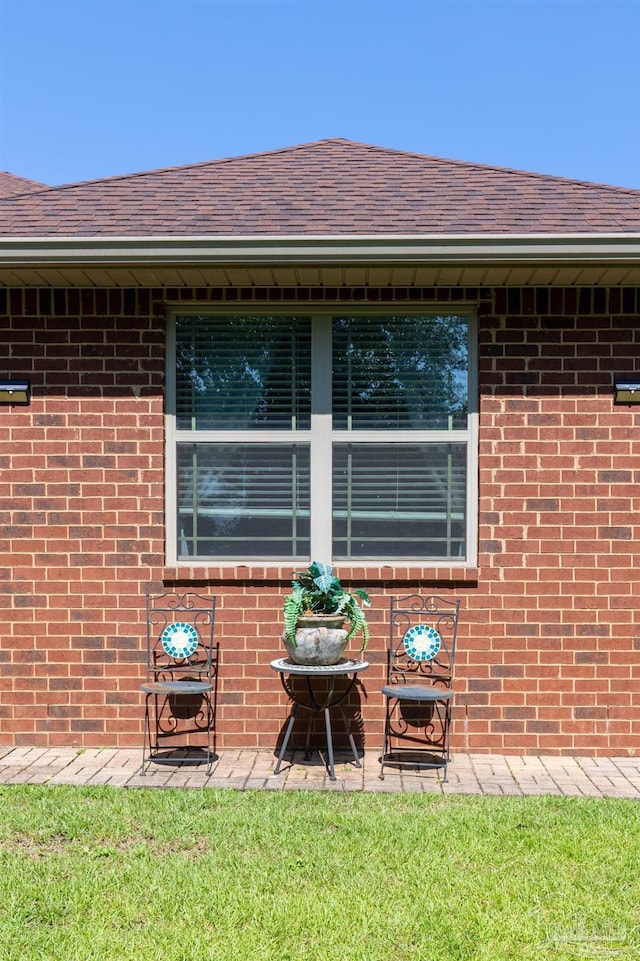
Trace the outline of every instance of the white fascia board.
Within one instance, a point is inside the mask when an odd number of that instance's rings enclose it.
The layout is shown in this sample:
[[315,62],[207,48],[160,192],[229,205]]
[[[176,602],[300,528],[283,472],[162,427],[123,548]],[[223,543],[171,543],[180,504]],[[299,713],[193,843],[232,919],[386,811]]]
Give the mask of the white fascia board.
[[401,235],[347,236],[146,237],[0,238],[0,266],[167,264],[300,263],[360,263],[399,262],[426,263],[640,263],[640,234],[614,234],[438,235],[408,236]]

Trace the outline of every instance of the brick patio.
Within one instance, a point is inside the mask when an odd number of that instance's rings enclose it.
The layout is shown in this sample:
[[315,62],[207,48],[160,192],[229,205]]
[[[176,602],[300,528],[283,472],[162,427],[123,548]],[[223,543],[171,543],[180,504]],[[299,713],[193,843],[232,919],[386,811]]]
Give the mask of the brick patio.
[[405,771],[398,773],[389,770],[382,782],[378,777],[378,754],[373,751],[364,756],[362,769],[355,768],[344,753],[336,757],[336,781],[331,783],[318,753],[305,763],[301,752],[288,757],[279,776],[274,775],[275,757],[271,751],[228,750],[222,751],[210,777],[206,776],[204,765],[152,765],[145,776],[140,775],[140,750],[6,747],[0,749],[0,784],[30,784],[165,788],[215,788],[285,790],[316,790],[484,795],[552,795],[640,799],[640,759],[624,757],[597,758],[581,757],[456,754],[449,766],[449,782],[443,785],[433,773]]

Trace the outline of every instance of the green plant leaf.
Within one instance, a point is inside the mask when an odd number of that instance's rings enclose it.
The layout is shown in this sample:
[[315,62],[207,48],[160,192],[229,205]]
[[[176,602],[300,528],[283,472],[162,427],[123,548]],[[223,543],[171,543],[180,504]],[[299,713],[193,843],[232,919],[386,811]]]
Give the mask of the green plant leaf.
[[360,606],[359,601],[366,606],[370,606],[371,602],[368,593],[362,589],[354,589],[352,593],[344,589],[339,579],[334,575],[332,566],[314,560],[305,571],[294,571],[293,593],[284,599],[283,608],[286,634],[294,645],[297,619],[308,611],[325,614],[341,613],[350,623],[349,638],[361,630],[363,635],[362,650],[366,648],[370,634],[365,615]]
[[336,578],[330,573],[324,573],[314,578],[313,583],[322,591],[327,593],[334,592],[338,589],[340,589],[340,585]]
[[296,645],[296,636],[295,636],[297,621],[303,612],[304,607],[302,590],[298,590],[291,594],[284,597],[283,604],[283,611],[285,631],[289,639],[294,646]]
[[371,606],[371,601],[369,596],[367,592],[363,589],[354,589],[354,593],[359,597],[366,606]]

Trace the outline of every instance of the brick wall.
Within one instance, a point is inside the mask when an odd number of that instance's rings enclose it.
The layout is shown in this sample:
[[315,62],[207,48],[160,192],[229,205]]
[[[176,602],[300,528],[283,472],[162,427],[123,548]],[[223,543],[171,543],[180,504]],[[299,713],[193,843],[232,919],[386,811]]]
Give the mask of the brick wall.
[[638,565],[640,450],[640,417],[633,407],[614,407],[611,387],[616,373],[639,372],[638,290],[524,290],[496,291],[481,332],[480,523],[480,567],[478,589],[471,602],[477,612],[475,636],[468,641],[467,690],[464,698],[472,747],[499,750],[559,750],[569,753],[625,753],[640,749],[640,699]]
[[640,417],[635,408],[613,406],[612,376],[637,370],[640,300],[637,289],[291,289],[0,290],[0,330],[6,358],[4,374],[33,380],[31,407],[0,408],[0,744],[139,746],[141,737],[140,685],[144,645],[143,594],[147,587],[194,586],[219,596],[218,631],[222,655],[217,737],[222,746],[273,746],[281,730],[287,702],[267,662],[279,654],[280,598],[289,589],[289,567],[167,569],[164,565],[163,384],[166,302],[296,300],[477,304],[480,324],[480,551],[478,568],[463,574],[448,568],[339,568],[344,581],[368,588],[374,600],[369,669],[352,701],[361,711],[359,736],[372,748],[380,743],[387,596],[422,588],[460,596],[462,604],[454,743],[465,750],[502,752],[629,753],[640,749],[640,692],[637,553]]

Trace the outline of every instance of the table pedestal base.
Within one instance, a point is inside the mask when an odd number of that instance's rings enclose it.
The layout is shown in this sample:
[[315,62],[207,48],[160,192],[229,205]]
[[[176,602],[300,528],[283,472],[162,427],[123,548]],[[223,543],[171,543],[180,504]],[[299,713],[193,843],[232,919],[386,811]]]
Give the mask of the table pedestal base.
[[[305,760],[309,759],[313,713],[323,713],[325,727],[327,751],[327,768],[331,782],[336,780],[330,711],[331,707],[339,707],[351,749],[355,765],[361,767],[355,742],[344,706],[344,702],[354,685],[359,671],[365,670],[368,666],[367,662],[344,659],[337,665],[321,667],[305,667],[297,665],[284,657],[272,662],[271,667],[279,673],[283,688],[292,702],[292,706],[274,773],[279,774],[281,766],[300,707],[310,713],[305,745]],[[291,682],[292,676],[305,677],[307,700],[302,700],[299,691],[296,691]],[[313,678],[324,678],[327,683],[327,689],[320,700],[314,690]],[[335,693],[336,681],[338,677],[349,678],[344,690]]]
[[[327,751],[327,768],[331,782],[336,781],[330,711],[327,706],[323,711],[325,724]],[[302,705],[298,703],[293,705],[278,758],[274,773],[279,775],[281,764],[285,755],[298,711]],[[351,748],[355,766],[360,769],[361,765],[354,739],[344,707],[341,703],[340,706],[341,712]],[[313,716],[310,714],[306,738],[304,760],[310,760],[310,740]]]

